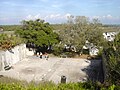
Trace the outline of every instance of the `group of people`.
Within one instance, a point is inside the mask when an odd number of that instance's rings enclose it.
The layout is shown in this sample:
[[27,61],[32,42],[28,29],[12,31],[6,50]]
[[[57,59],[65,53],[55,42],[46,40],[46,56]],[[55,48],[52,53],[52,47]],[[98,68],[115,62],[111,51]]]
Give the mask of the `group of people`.
[[43,57],[44,56],[47,61],[49,57],[46,51],[44,54],[41,52],[36,54],[38,55],[36,56],[40,56],[41,60]]

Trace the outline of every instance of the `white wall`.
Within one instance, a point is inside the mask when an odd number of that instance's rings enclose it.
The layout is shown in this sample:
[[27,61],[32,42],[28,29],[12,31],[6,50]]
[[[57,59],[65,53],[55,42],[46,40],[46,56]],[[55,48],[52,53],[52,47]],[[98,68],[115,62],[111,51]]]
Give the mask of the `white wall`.
[[26,45],[25,44],[21,44],[21,45],[15,47],[9,51],[9,50],[4,51],[0,51],[0,71],[5,69],[3,68],[7,65],[11,66],[12,65],[18,62],[19,61],[23,60],[26,56]]

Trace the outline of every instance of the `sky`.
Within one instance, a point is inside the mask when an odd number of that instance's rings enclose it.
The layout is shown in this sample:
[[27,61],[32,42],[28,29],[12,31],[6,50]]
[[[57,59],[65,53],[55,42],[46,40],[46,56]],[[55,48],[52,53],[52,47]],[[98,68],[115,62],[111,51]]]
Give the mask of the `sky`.
[[45,20],[46,22],[53,23],[63,23],[67,21],[67,16],[73,15],[76,16],[85,16],[91,18],[89,19],[97,18],[104,24],[120,24],[120,0],[0,0],[0,25],[8,25],[21,24],[19,23],[23,20],[34,20],[38,18]]

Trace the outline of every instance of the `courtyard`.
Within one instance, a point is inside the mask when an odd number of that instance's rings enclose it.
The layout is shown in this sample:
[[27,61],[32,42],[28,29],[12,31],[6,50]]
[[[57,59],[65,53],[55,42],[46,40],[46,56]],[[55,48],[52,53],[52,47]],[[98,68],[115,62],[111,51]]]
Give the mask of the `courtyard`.
[[24,80],[28,82],[35,81],[35,82],[44,81],[51,81],[57,84],[61,82],[61,76],[65,76],[66,78],[66,82],[83,82],[89,80],[87,79],[94,80],[101,80],[102,72],[101,65],[101,60],[90,60],[78,58],[65,58],[51,57],[47,60],[44,58],[40,59],[39,57],[35,56],[26,56],[28,57],[23,60],[18,62],[19,63],[14,64],[12,69],[4,71],[1,71],[0,74],[1,75],[12,78],[20,80]]

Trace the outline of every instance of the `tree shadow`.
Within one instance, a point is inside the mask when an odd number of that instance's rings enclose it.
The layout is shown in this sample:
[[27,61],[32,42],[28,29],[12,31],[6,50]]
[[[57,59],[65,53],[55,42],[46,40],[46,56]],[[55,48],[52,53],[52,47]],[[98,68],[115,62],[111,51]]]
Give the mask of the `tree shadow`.
[[94,82],[98,81],[102,83],[103,81],[103,73],[102,64],[102,60],[90,59],[91,60],[86,60],[86,64],[87,63],[91,64],[85,68],[84,68],[81,70],[87,74],[87,80],[93,81]]

